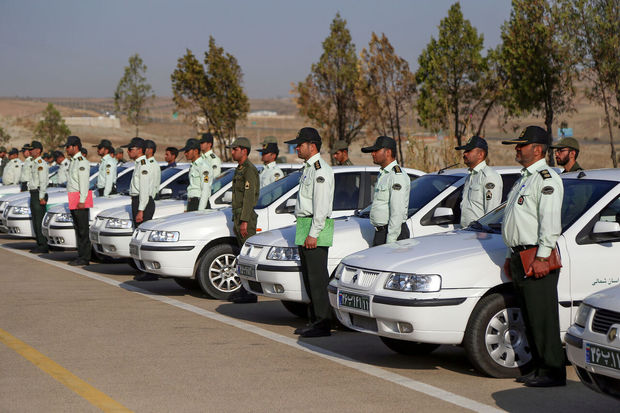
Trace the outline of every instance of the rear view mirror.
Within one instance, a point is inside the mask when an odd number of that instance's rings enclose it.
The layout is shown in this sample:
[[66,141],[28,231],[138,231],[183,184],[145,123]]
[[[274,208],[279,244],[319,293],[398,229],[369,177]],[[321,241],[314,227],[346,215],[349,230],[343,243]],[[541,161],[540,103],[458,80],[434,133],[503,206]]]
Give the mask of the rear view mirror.
[[431,219],[431,223],[437,225],[442,225],[449,224],[453,223],[454,219],[454,213],[451,208],[443,207],[439,207],[434,210],[433,215]]

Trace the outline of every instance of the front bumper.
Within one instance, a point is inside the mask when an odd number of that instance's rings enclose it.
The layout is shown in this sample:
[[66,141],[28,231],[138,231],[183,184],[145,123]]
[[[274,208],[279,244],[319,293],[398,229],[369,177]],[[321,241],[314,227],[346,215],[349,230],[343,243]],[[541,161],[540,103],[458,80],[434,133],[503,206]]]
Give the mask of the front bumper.
[[77,248],[77,241],[74,227],[67,225],[57,224],[52,221],[46,225],[44,224],[42,228],[42,232],[48,241],[48,245],[52,247],[64,249],[73,249]]
[[140,270],[159,275],[169,277],[190,278],[194,278],[194,268],[199,255],[204,245],[198,243],[198,241],[160,242],[148,242],[149,231],[137,229],[130,239],[129,246],[129,252],[131,256]]
[[287,301],[310,303],[310,299],[306,292],[301,271],[300,263],[296,261],[284,261],[262,260],[253,259],[247,256],[238,256],[238,264],[254,268],[255,277],[239,274],[243,285],[245,289],[256,294]]
[[94,223],[90,226],[89,233],[89,237],[94,249],[99,253],[112,258],[131,258],[129,247],[130,241],[133,234],[133,228],[106,228],[107,219],[97,218]]
[[34,234],[32,223],[32,217],[30,216],[16,217],[12,216],[8,216],[5,221],[6,223],[7,233],[14,236],[24,238],[33,238]]

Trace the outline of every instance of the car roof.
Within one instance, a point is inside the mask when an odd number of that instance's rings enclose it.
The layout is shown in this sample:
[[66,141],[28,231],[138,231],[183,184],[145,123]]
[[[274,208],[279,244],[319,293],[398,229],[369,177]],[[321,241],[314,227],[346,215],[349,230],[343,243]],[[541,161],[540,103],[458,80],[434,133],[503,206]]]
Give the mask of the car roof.
[[612,181],[620,182],[620,169],[614,168],[604,168],[606,169],[582,170],[584,171],[569,172],[561,174],[561,179],[590,179]]
[[[519,173],[523,169],[522,166],[491,166],[491,168],[500,174],[506,174]],[[469,172],[469,168],[453,168],[451,169],[440,170],[435,172],[429,173],[431,174],[454,175],[465,175]]]

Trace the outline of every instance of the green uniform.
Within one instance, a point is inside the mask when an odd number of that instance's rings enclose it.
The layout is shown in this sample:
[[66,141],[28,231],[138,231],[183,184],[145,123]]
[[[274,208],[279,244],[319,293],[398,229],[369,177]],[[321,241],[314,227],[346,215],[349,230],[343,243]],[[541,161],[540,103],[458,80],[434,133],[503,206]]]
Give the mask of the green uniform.
[[208,202],[211,195],[211,188],[214,177],[212,165],[201,157],[191,163],[189,174],[189,183],[187,191],[188,201],[188,211],[199,210],[203,210],[208,208]]
[[576,162],[575,163],[571,168],[572,169],[568,170],[565,169],[562,173],[572,172],[576,171],[580,171],[584,169]]
[[[90,165],[87,159],[79,152],[72,157],[69,168],[69,174],[67,184],[67,192],[79,192],[79,202],[84,204],[88,196],[89,188]],[[89,208],[71,210],[72,217],[76,234],[77,246],[79,259],[90,260],[91,252],[91,245],[88,232],[89,228]]]
[[[258,170],[247,158],[245,162],[237,167],[233,178],[232,189],[232,206],[234,231],[238,241],[239,246],[242,246],[247,238],[256,234],[257,219],[257,215],[254,209],[257,203],[259,195],[259,181]],[[241,222],[247,222],[247,237],[242,237],[240,233],[240,226]]]
[[2,177],[3,185],[16,185],[20,183],[20,179],[22,167],[22,162],[17,158],[10,159],[4,170]]
[[400,237],[403,224],[408,219],[408,208],[410,189],[410,180],[408,175],[402,171],[395,160],[384,168],[380,168],[379,175],[374,190],[373,199],[370,212],[370,222],[375,227],[377,232],[382,231],[387,231],[385,243],[394,243]]
[[464,228],[498,206],[501,202],[503,186],[503,182],[499,174],[493,169],[487,165],[484,160],[474,167],[469,169],[469,173],[464,186],[461,204],[461,216],[460,225]]
[[563,184],[557,173],[548,167],[544,158],[523,169],[521,179],[517,181],[509,193],[502,225],[502,237],[508,247],[507,256],[510,260],[510,266],[513,282],[523,317],[536,375],[565,379],[564,353],[560,339],[557,287],[559,270],[552,271],[542,278],[526,277],[519,254],[523,249],[538,246],[537,257],[548,257],[561,233],[561,214],[563,195]]
[[48,186],[49,172],[49,166],[40,156],[32,161],[31,176],[28,182],[28,189],[30,193],[30,206],[33,223],[33,229],[38,248],[44,250],[48,250],[47,241],[42,232],[42,224],[43,218],[46,212],[46,205],[41,205],[40,201],[48,199],[46,191]]
[[[305,162],[301,177],[295,210],[295,217],[312,217],[312,221],[309,236],[316,238],[324,227],[326,219],[332,214],[334,191],[334,174],[332,168],[317,153]],[[327,293],[327,285],[330,277],[327,268],[328,247],[306,248],[302,245],[299,249],[302,273],[306,291],[311,300],[309,311],[310,321],[319,327],[329,329],[331,322],[331,310]]]
[[153,156],[147,159],[147,164],[149,168],[151,177],[151,195],[153,199],[156,199],[158,194],[161,181],[161,169],[158,163]]
[[346,166],[350,166],[354,164],[352,162],[348,157],[344,162],[339,165]]
[[106,154],[101,160],[99,167],[99,172],[97,178],[97,187],[99,191],[99,195],[107,197],[113,192],[116,181],[117,175],[117,163],[116,159],[109,154]]
[[21,173],[20,178],[20,182],[22,185],[22,191],[28,190],[27,189],[27,184],[29,180],[31,175],[32,161],[32,157],[28,156],[24,161],[22,165]]
[[283,171],[278,167],[275,161],[264,165],[264,166],[260,173],[260,189],[271,183],[281,179],[284,175]]

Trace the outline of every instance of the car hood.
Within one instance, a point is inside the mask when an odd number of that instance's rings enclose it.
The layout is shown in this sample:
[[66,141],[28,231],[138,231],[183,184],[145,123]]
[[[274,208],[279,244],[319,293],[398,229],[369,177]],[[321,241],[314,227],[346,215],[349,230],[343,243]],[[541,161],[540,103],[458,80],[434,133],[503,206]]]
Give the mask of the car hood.
[[[594,307],[617,312],[620,312],[620,285],[616,285],[616,286],[608,288],[590,295],[584,299],[584,303]],[[605,282],[612,283],[617,283],[619,279],[606,279]],[[602,281],[604,280],[597,279],[597,281]]]
[[[63,191],[59,191],[57,192],[47,193],[48,197],[47,203],[48,205],[48,210],[53,207],[60,204],[67,202],[67,192]],[[22,193],[21,196],[15,196],[12,200],[8,198],[3,200],[10,201],[11,206],[30,206],[30,197],[29,193]]]
[[196,211],[179,214],[152,220],[140,225],[140,229],[147,230],[170,231],[176,231],[180,232],[180,240],[196,240],[212,238],[214,233],[218,236],[226,236],[233,235],[232,212],[231,207],[219,210],[210,210]]
[[500,234],[494,234],[464,230],[458,230],[419,237],[367,249],[350,255],[344,258],[342,262],[351,266],[385,272],[394,272],[428,274],[439,274],[442,278],[442,288],[488,288],[508,280],[503,274],[502,267],[505,260],[506,247]]
[[[170,215],[183,213],[185,209],[185,202],[181,200],[163,200],[161,201],[156,201],[156,205],[155,209],[154,218],[168,217]],[[128,219],[132,219],[131,210],[131,204],[121,206],[104,210],[98,215],[107,218]]]

